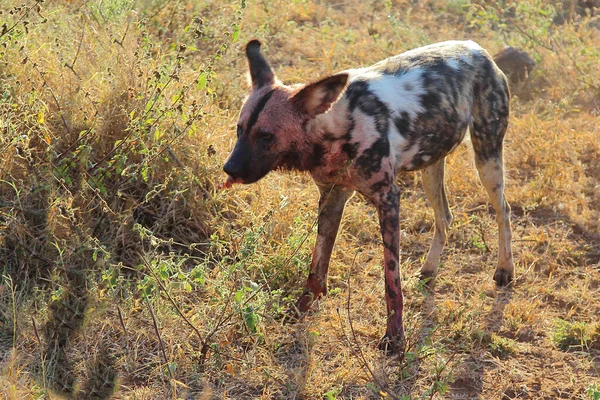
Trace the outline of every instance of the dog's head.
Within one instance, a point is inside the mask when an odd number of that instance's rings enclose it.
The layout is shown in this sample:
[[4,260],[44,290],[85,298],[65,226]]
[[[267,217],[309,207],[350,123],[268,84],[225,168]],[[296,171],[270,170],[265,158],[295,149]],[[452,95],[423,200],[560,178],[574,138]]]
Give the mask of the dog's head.
[[314,161],[313,141],[307,129],[308,122],[320,114],[327,112],[338,99],[347,82],[348,75],[343,73],[330,76],[308,85],[287,86],[280,83],[260,49],[261,45],[259,41],[253,40],[247,44],[246,49],[252,89],[242,108],[237,126],[237,142],[223,169],[229,176],[227,183],[253,183],[265,176],[269,172],[277,168],[296,169],[310,169],[310,163]]

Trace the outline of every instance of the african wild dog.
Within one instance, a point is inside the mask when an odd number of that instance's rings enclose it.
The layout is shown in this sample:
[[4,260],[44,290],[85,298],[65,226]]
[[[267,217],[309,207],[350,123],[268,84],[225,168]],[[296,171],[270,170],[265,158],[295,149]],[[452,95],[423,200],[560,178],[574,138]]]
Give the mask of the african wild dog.
[[252,91],[242,108],[237,128],[237,143],[223,169],[229,176],[226,185],[256,182],[274,169],[292,169],[309,172],[320,190],[318,233],[306,289],[296,305],[299,312],[306,312],[319,296],[326,293],[326,278],[332,250],[346,202],[356,190],[366,196],[377,208],[383,242],[387,314],[387,329],[380,346],[388,349],[401,348],[404,337],[402,317],[403,305],[399,266],[399,188],[394,179],[400,171],[422,170],[425,193],[434,210],[435,228],[433,240],[421,272],[423,277],[432,277],[436,274],[441,253],[446,241],[446,231],[452,220],[444,186],[444,158],[459,145],[469,130],[475,153],[476,168],[496,210],[499,229],[499,257],[494,279],[498,285],[508,285],[513,278],[514,270],[511,249],[510,208],[504,196],[503,143],[509,116],[509,92],[506,79],[485,50],[472,41],[450,41],[418,48],[384,60],[370,67],[344,71],[307,85],[287,86],[279,82],[260,49],[260,42],[253,40],[246,45]]
[[496,64],[503,72],[507,77],[508,80],[511,85],[518,85],[527,81],[530,73],[535,67],[535,61],[524,51],[520,49],[508,46],[492,57]]

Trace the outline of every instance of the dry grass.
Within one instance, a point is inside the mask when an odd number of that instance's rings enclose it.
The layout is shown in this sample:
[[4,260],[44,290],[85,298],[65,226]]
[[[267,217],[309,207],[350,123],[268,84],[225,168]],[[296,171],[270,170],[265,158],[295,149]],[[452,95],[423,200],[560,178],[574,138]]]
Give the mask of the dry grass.
[[[175,398],[366,398],[599,399],[600,393],[600,63],[598,18],[581,16],[576,2],[552,9],[546,1],[475,2],[336,1],[180,2],[107,0],[96,1],[8,2],[0,15],[0,257],[0,398],[154,399]],[[224,191],[214,189],[224,178],[221,167],[233,144],[236,115],[247,88],[241,46],[252,37],[261,38],[281,80],[307,81],[337,70],[367,64],[416,46],[452,38],[471,38],[495,53],[506,45],[524,47],[539,63],[525,86],[516,88],[506,150],[508,197],[512,207],[517,280],[511,289],[497,290],[491,278],[496,256],[496,230],[493,213],[474,171],[470,145],[462,144],[448,160],[448,188],[455,219],[434,290],[425,290],[416,277],[432,236],[433,216],[420,187],[419,174],[402,176],[402,256],[409,349],[402,359],[384,357],[375,346],[385,327],[381,246],[374,209],[358,195],[348,204],[330,269],[330,292],[311,316],[294,325],[280,319],[303,286],[315,233],[317,191],[306,175],[273,173],[255,185]]]

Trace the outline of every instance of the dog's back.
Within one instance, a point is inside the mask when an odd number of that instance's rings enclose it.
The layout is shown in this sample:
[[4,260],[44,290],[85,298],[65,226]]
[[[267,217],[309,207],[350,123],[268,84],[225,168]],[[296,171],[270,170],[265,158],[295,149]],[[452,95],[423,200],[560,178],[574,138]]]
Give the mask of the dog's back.
[[495,119],[507,120],[509,96],[505,78],[484,49],[472,41],[448,41],[409,51],[382,61],[370,67],[343,71],[349,74],[349,84],[343,97],[336,106],[347,108],[354,122],[348,132],[350,145],[346,147],[355,149],[359,164],[368,169],[368,164],[379,165],[388,152],[397,170],[417,170],[432,164],[449,153],[462,141],[468,128],[474,121],[491,122]]

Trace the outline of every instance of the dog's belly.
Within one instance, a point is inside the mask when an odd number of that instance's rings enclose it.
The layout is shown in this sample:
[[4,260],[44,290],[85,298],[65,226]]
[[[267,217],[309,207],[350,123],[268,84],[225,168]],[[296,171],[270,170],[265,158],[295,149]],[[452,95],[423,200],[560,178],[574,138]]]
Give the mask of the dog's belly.
[[413,171],[421,169],[433,164],[451,153],[464,139],[467,129],[468,121],[458,123],[444,126],[436,126],[430,130],[422,130],[418,136],[408,140],[397,133],[392,133],[390,137],[391,156],[393,157],[396,171]]

